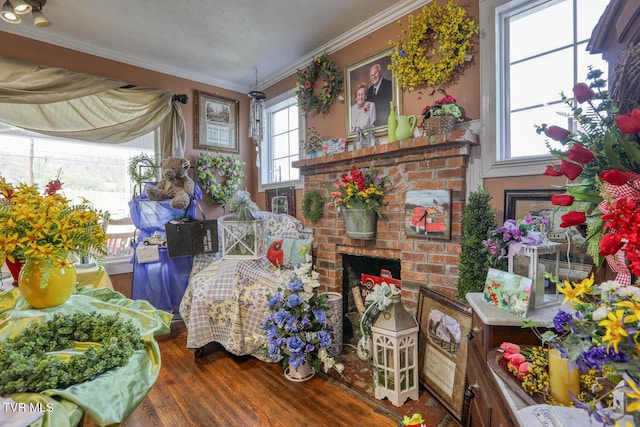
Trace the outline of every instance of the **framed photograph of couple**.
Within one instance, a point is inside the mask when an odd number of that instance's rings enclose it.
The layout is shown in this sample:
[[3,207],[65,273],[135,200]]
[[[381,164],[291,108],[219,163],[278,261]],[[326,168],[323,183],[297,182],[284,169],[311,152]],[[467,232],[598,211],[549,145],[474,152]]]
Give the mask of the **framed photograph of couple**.
[[239,101],[226,98],[200,91],[195,90],[194,123],[194,148],[199,149],[213,150],[234,153],[239,153],[238,135],[239,131],[238,113],[239,109]]
[[357,63],[347,66],[345,71],[347,105],[346,132],[348,140],[353,140],[358,134],[358,130],[363,130],[373,129],[375,137],[387,135],[388,127],[387,125],[391,101],[395,106],[396,114],[400,114],[401,92],[392,77],[392,73],[388,68],[391,63],[390,53],[392,49],[387,49]]

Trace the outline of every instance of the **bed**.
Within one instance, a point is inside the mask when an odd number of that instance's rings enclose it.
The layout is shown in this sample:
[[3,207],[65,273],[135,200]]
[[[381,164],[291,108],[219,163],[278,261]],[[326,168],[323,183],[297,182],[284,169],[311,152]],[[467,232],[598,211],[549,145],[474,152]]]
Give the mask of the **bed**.
[[286,214],[276,214],[262,211],[262,215],[266,220],[267,242],[282,239],[285,255],[285,265],[281,272],[265,257],[254,259],[222,259],[219,252],[213,255],[195,255],[194,261],[187,288],[180,305],[180,313],[187,329],[187,347],[195,349],[197,358],[210,353],[209,348],[216,345],[221,346],[230,353],[240,356],[250,355],[264,361],[269,361],[262,347],[264,340],[262,326],[268,313],[267,296],[276,292],[281,283],[281,275],[298,262],[301,249],[310,248],[313,238],[311,229],[305,227],[296,218]]

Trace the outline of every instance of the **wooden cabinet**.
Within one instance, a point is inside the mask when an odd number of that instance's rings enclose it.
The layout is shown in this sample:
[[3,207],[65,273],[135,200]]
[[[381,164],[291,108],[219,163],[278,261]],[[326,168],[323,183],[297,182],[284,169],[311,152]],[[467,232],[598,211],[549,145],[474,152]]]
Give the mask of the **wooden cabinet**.
[[[531,329],[520,326],[523,319],[485,303],[482,299],[481,294],[468,294],[467,299],[472,307],[472,330],[466,339],[469,339],[467,369],[467,378],[469,390],[473,396],[470,400],[469,407],[470,423],[471,427],[511,427],[519,425],[514,409],[507,402],[504,388],[500,386],[488,364],[487,357],[490,351],[506,341],[522,345],[540,345],[540,341]],[[559,307],[533,311],[533,316],[527,318],[540,322],[546,322],[552,319]]]

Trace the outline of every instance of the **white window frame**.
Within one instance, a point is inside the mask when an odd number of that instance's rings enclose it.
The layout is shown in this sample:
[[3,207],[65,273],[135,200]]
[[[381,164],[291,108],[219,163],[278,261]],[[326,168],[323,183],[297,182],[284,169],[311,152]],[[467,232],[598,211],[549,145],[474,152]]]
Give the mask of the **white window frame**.
[[[270,140],[271,134],[270,128],[271,124],[270,110],[277,109],[286,106],[290,106],[298,102],[297,101],[294,88],[271,99],[267,99],[265,103],[266,120],[264,138],[260,145],[260,156],[259,181],[259,191],[265,191],[266,189],[277,188],[284,186],[293,186],[298,189],[303,188],[303,178],[301,174],[297,180],[293,180],[277,182],[266,182],[268,177],[269,169],[271,162],[271,144]],[[302,159],[302,142],[305,137],[306,121],[304,115],[299,108],[298,112],[299,118],[298,124],[299,138],[299,159]]]
[[552,155],[529,156],[503,160],[506,146],[509,142],[507,124],[502,118],[508,113],[508,70],[504,63],[508,46],[508,32],[504,27],[508,25],[507,18],[520,10],[533,8],[553,0],[480,0],[480,28],[484,29],[480,42],[480,75],[481,121],[480,137],[481,145],[481,178],[488,178],[512,176],[540,175],[547,164],[557,161]]

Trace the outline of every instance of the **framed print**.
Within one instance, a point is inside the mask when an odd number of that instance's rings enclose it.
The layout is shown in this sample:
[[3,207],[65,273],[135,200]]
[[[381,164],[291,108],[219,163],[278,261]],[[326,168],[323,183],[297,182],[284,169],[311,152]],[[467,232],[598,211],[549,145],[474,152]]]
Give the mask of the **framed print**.
[[522,317],[526,317],[528,311],[531,298],[532,288],[532,280],[533,279],[489,267],[483,291],[483,300],[497,307]]
[[549,240],[561,244],[560,250],[559,278],[575,281],[579,281],[586,277],[590,274],[593,264],[593,260],[586,250],[587,244],[583,230],[579,227],[560,228],[561,216],[567,212],[553,205],[550,200],[553,195],[563,193],[563,191],[551,189],[534,190],[505,190],[504,194],[505,206],[504,204],[505,219],[511,219],[520,220],[528,214],[547,218],[550,223],[548,234]]
[[472,320],[471,308],[455,300],[450,299],[427,288],[420,288],[417,316],[419,327],[419,360],[420,364],[419,377],[420,381],[443,406],[460,422],[467,417],[465,413],[470,405],[465,404],[466,375],[468,344],[467,334],[470,333]]
[[221,151],[233,153],[239,153],[238,133],[239,127],[238,117],[239,105],[239,101],[225,98],[219,96],[196,90],[194,92],[195,96],[194,139],[194,148]]
[[451,235],[450,231],[451,195],[451,190],[412,190],[406,192],[405,201],[405,231],[407,236],[412,237],[427,237],[437,239],[450,239]]
[[347,101],[346,118],[348,140],[353,140],[357,135],[357,130],[373,129],[375,136],[383,136],[387,134],[387,126],[391,101],[395,106],[396,114],[400,114],[401,92],[392,77],[392,73],[388,68],[391,63],[390,54],[392,49],[388,49],[346,68],[345,76],[346,84],[345,96]]
[[265,210],[278,214],[283,213],[295,216],[296,212],[295,191],[295,187],[292,186],[283,188],[267,189],[265,191],[267,209]]

